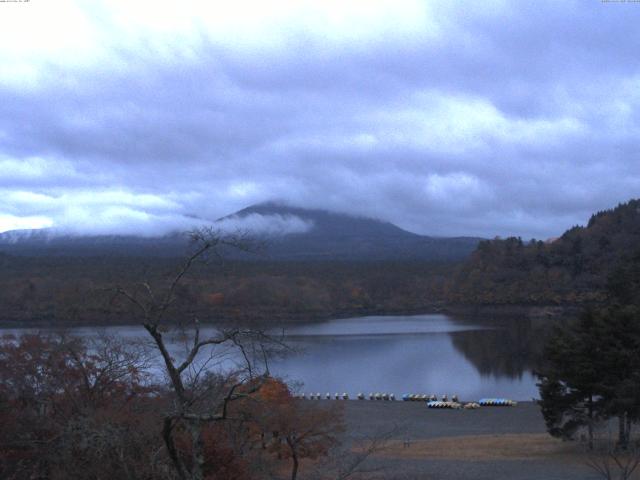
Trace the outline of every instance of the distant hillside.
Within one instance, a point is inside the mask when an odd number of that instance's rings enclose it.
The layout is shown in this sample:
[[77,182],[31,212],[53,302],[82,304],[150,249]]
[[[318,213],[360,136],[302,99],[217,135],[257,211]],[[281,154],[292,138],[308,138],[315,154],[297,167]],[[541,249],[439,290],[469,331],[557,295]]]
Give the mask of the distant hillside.
[[590,219],[586,227],[577,226],[568,230],[559,238],[549,243],[534,241],[525,244],[518,237],[480,242],[476,250],[460,269],[452,282],[448,297],[451,302],[475,304],[580,304],[603,301],[612,288],[627,296],[637,295],[637,275],[632,273],[640,270],[640,200],[632,200],[613,209],[596,213]]
[[75,257],[108,256],[159,257],[174,257],[185,252],[187,245],[187,237],[182,234],[175,234],[158,237],[145,237],[129,235],[81,235],[61,234],[49,228],[39,230],[21,230],[5,232],[0,234],[0,253],[24,256],[68,256]]
[[[369,218],[357,217],[325,211],[288,207],[272,203],[266,203],[247,208],[213,222],[214,227],[255,231],[266,247],[260,255],[245,255],[230,251],[224,253],[232,259],[242,258],[296,261],[323,260],[410,260],[455,261],[467,257],[474,249],[480,239],[471,237],[445,238],[422,236],[408,232],[390,223]],[[120,256],[171,257],[182,256],[188,246],[187,236],[176,234],[153,238],[115,235],[83,236],[62,235],[50,230],[4,232],[0,237],[0,252],[16,255],[41,256]]]

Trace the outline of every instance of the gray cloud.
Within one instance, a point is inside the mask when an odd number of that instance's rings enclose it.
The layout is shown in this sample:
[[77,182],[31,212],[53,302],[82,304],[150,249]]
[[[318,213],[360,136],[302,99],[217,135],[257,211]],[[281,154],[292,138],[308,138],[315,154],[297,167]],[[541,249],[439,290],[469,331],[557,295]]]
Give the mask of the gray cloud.
[[0,230],[31,225],[71,228],[79,232],[160,233],[193,225],[194,217],[210,221],[256,202],[277,199],[294,205],[329,209],[385,219],[417,232],[435,235],[517,235],[547,238],[587,219],[589,214],[635,196],[640,192],[640,66],[638,62],[640,5],[592,2],[463,3],[405,1],[353,3],[353,8],[325,1],[306,9],[278,1],[249,17],[244,4],[218,15],[160,7],[127,12],[114,3],[65,2],[49,28],[65,30],[74,18],[83,38],[65,37],[49,48],[45,38],[33,40],[26,56],[3,45],[0,56],[0,166]]
[[276,214],[270,215],[254,214],[250,214],[241,217],[234,215],[223,218],[215,223],[215,227],[224,232],[244,232],[253,233],[271,236],[277,236],[296,233],[305,233],[312,229],[314,225],[312,221],[306,220],[294,215],[282,215]]

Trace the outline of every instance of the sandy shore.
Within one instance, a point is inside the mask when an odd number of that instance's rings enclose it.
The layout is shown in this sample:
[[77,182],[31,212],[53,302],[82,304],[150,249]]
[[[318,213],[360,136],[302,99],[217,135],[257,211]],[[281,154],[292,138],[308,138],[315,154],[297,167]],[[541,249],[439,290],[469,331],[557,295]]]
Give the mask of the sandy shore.
[[363,401],[352,400],[343,402],[348,433],[355,437],[380,435],[386,432],[394,431],[394,439],[389,441],[385,450],[378,453],[370,460],[372,465],[384,469],[373,478],[401,480],[417,479],[494,480],[595,480],[601,478],[585,465],[584,447],[577,443],[559,441],[547,435],[543,419],[537,406],[530,402],[523,402],[514,407],[486,407],[476,410],[429,410],[424,403],[405,402]]

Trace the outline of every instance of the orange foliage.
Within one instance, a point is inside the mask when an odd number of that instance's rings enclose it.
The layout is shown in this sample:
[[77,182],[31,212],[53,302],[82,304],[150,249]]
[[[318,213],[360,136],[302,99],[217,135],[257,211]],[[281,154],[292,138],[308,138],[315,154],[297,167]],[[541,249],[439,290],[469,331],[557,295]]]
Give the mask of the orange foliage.
[[270,407],[274,404],[283,405],[289,403],[293,398],[287,385],[279,379],[270,378],[267,379],[258,392],[257,397],[260,401],[269,404],[273,404]]
[[225,301],[225,297],[223,293],[219,292],[214,292],[216,293],[210,293],[205,296],[205,300],[208,304],[218,306],[223,305]]
[[205,480],[223,480],[232,479],[236,480],[249,479],[251,476],[248,471],[247,466],[240,455],[231,448],[229,440],[223,427],[219,425],[210,425],[203,433],[203,439],[205,446],[205,455],[206,461],[204,467]]

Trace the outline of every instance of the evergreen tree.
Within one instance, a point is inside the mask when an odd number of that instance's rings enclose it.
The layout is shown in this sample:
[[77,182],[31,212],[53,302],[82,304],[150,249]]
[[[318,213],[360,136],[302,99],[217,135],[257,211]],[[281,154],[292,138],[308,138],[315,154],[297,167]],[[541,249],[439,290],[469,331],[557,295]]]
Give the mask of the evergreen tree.
[[619,421],[619,445],[625,448],[628,442],[632,423],[640,419],[640,310],[634,307],[616,307],[599,311],[589,311],[584,313],[577,322],[557,331],[548,342],[544,352],[545,362],[543,371],[539,373],[540,404],[549,433],[557,437],[572,438],[584,426],[588,430],[590,447],[593,443],[593,426],[598,421],[616,416]]
[[549,433],[558,438],[571,439],[583,427],[587,428],[590,447],[593,443],[593,426],[604,413],[603,400],[598,393],[602,390],[600,383],[601,377],[598,338],[595,334],[597,321],[595,313],[588,311],[577,322],[565,328],[558,328],[545,347],[544,354],[545,363],[543,371],[538,372],[541,408]]
[[603,357],[606,361],[602,372],[601,393],[606,400],[606,416],[617,417],[619,424],[619,436],[618,443],[625,448],[629,442],[631,424],[640,418],[640,311],[635,307],[627,306],[606,311],[601,322],[600,339]]

